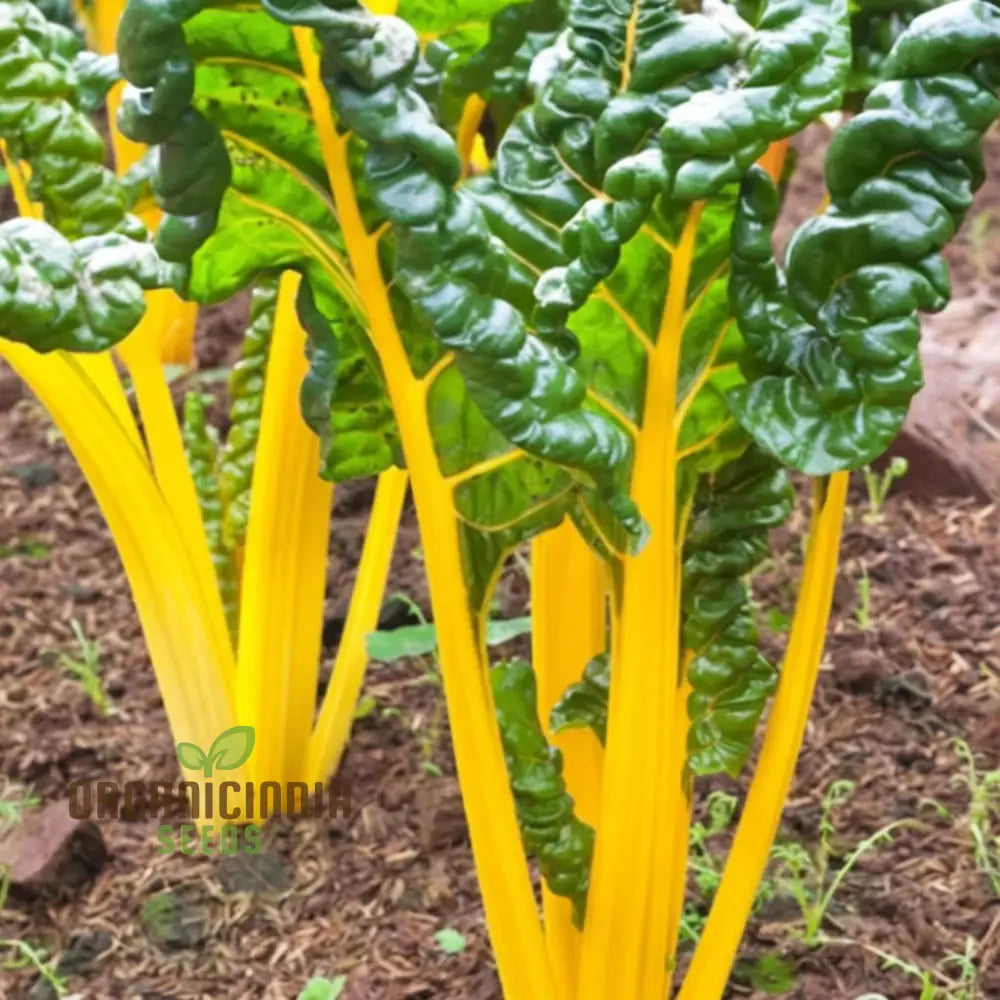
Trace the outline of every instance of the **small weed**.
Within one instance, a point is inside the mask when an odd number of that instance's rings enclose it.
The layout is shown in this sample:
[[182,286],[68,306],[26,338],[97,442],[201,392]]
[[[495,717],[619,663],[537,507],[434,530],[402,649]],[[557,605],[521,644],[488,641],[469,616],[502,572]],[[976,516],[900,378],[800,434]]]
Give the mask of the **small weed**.
[[[711,900],[719,886],[723,869],[723,859],[717,857],[709,842],[730,828],[738,803],[737,798],[728,793],[718,790],[711,793],[706,802],[707,822],[695,821],[691,824],[689,836],[690,840],[689,868],[700,896],[707,902]],[[682,941],[697,942],[704,928],[707,907],[688,902],[681,919],[680,936]],[[772,882],[765,877],[758,890],[754,905],[755,912],[774,896],[774,887]]]
[[[830,939],[828,943],[849,946],[858,946],[880,959],[883,969],[898,971],[916,980],[920,987],[918,1000],[984,1000],[979,983],[979,971],[975,958],[976,944],[973,938],[967,938],[964,952],[947,956],[934,968],[925,968],[869,944],[848,939]],[[881,993],[868,993],[853,1000],[889,1000]],[[948,974],[944,970],[953,966],[958,970],[958,978]]]
[[756,990],[772,995],[778,995],[786,993],[793,989],[796,983],[795,967],[781,956],[770,954],[765,954],[756,959],[748,971],[748,982]]
[[434,939],[439,948],[445,953],[450,955],[459,954],[465,951],[467,947],[467,940],[460,932],[452,928],[444,928],[435,933]]
[[355,709],[354,720],[361,720],[371,716],[378,710],[378,701],[372,694],[368,693],[361,696]]
[[831,878],[831,863],[835,856],[833,845],[836,829],[832,818],[834,810],[848,800],[854,788],[854,782],[842,780],[831,784],[822,802],[818,846],[812,853],[798,843],[776,844],[771,854],[779,866],[775,878],[778,891],[789,895],[800,907],[804,926],[797,935],[807,946],[814,947],[823,943],[822,924],[832,902],[847,876],[862,857],[877,847],[890,841],[895,830],[904,825],[913,825],[915,821],[905,819],[891,822],[860,842],[844,859],[842,864]]
[[40,800],[31,793],[30,789],[22,790],[11,784],[5,783],[0,792],[0,837],[21,823],[24,812],[39,805]]
[[862,519],[869,524],[880,524],[883,519],[882,508],[893,483],[904,476],[908,470],[908,464],[905,458],[895,456],[881,475],[868,466],[862,470],[868,496],[868,509]]
[[34,560],[42,560],[48,557],[49,553],[48,547],[41,543],[28,538],[9,545],[5,544],[0,545],[0,559],[23,557]]
[[955,750],[963,765],[963,771],[953,779],[967,788],[970,796],[970,802],[966,822],[972,843],[976,864],[989,881],[995,895],[1000,896],[1000,769],[986,772],[979,771],[974,754],[966,741],[956,740]]
[[332,979],[328,979],[321,977],[315,977],[309,980],[298,996],[297,1000],[338,1000],[346,986],[347,980],[346,976],[338,976]]
[[[0,938],[0,949],[15,953],[12,958],[0,961],[0,968],[14,971],[31,966],[46,981],[58,997],[67,996],[68,986],[66,978],[60,975],[50,963],[44,951],[19,938]],[[0,911],[6,906],[10,884],[9,872],[0,865]]]
[[65,653],[59,653],[59,663],[65,673],[79,683],[83,690],[102,716],[109,716],[113,709],[110,698],[104,689],[101,674],[101,649],[100,644],[87,638],[77,620],[73,619],[70,623],[78,644],[80,652],[78,657]]
[[855,619],[858,627],[865,631],[870,631],[873,627],[873,620],[871,612],[871,582],[866,566],[862,561],[861,566],[861,576],[858,582],[858,605],[855,615]]

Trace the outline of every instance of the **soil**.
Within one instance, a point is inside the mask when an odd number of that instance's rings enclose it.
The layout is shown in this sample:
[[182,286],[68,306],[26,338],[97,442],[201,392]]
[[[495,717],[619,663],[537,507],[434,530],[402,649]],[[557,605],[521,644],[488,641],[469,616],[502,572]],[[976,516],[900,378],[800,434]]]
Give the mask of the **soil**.
[[[976,864],[956,740],[964,740],[984,771],[1000,766],[1000,508],[964,497],[924,499],[906,494],[905,481],[885,505],[882,523],[868,523],[864,490],[856,482],[825,664],[780,839],[817,850],[822,800],[834,781],[852,781],[854,791],[833,814],[833,871],[854,846],[895,820],[908,822],[858,861],[835,896],[822,928],[835,942],[809,949],[795,938],[801,921],[786,891],[762,907],[749,928],[741,968],[778,954],[795,969],[787,996],[801,1000],[851,1000],[872,991],[894,1000],[917,1000],[921,990],[914,976],[884,968],[877,951],[937,972],[939,985],[961,978],[953,956],[970,948],[979,972],[979,998],[1000,997],[1000,899]],[[109,821],[101,825],[111,858],[95,882],[68,901],[10,904],[0,915],[0,938],[20,937],[65,963],[71,991],[87,998],[188,998],[290,1000],[312,975],[348,975],[344,1000],[499,1000],[445,726],[439,728],[440,692],[420,663],[371,666],[366,686],[378,709],[357,722],[339,777],[351,790],[351,814],[343,819],[274,821],[264,830],[265,866],[240,883],[229,859],[157,854],[154,823]],[[120,563],[89,490],[42,410],[0,370],[0,772],[6,791],[29,788],[45,803],[63,799],[72,780],[171,780],[176,770],[174,750]],[[331,638],[345,604],[363,535],[371,487],[363,482],[337,492],[326,611]],[[73,648],[73,619],[101,643],[103,675],[115,712],[105,719],[56,665],[57,652]],[[958,295],[968,297],[1000,273],[1000,149],[993,143],[994,180],[976,206],[992,219],[976,273],[967,269],[969,243],[959,243]],[[758,597],[774,626],[789,609],[800,559],[792,536],[779,536],[768,569],[758,578]],[[417,532],[409,512],[399,535],[391,584],[427,607]],[[230,359],[242,305],[213,312],[200,336],[203,366]],[[168,892],[185,913],[183,934],[157,934],[149,927],[150,902]],[[38,999],[47,995],[34,970],[0,970],[0,997]],[[514,573],[503,582],[503,614],[525,609],[526,581]],[[467,947],[447,955],[433,937],[443,927],[461,931]],[[729,995],[764,1000],[748,974],[734,981]],[[701,808],[709,791],[735,787],[717,780],[698,788]],[[866,616],[861,597],[865,577],[871,592]],[[767,639],[777,652],[783,638],[779,629]]]

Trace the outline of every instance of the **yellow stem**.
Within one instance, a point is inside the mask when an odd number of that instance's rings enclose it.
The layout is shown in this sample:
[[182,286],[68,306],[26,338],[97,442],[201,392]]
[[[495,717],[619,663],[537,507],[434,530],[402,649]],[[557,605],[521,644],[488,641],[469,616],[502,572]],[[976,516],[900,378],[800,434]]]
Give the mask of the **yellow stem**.
[[[130,586],[174,738],[207,747],[219,733],[233,724],[230,704],[222,678],[229,648],[220,646],[200,598],[199,580],[182,531],[149,468],[147,458],[89,376],[88,367],[79,357],[63,352],[42,356],[21,345],[3,342],[0,351],[37,396],[63,434],[99,504],[119,552]],[[189,780],[198,780],[198,774],[188,774]]]
[[350,262],[367,315],[372,340],[382,362],[390,400],[397,418],[421,531],[458,772],[491,939],[505,995],[518,1000],[551,1000],[555,993],[529,873],[524,855],[492,702],[482,622],[476,620],[469,609],[454,496],[441,475],[427,417],[427,386],[415,378],[397,329],[379,259],[377,238],[368,233],[361,218],[348,159],[348,137],[337,132],[320,73],[312,32],[295,27],[294,33],[306,83],[306,91],[318,132]]
[[477,94],[473,94],[466,101],[458,127],[456,139],[458,150],[467,174],[476,152],[477,139],[481,140],[479,129],[487,106],[485,101]]
[[329,684],[309,747],[306,780],[311,783],[324,781],[336,770],[350,731],[368,659],[365,643],[367,636],[377,625],[408,482],[407,473],[391,467],[379,479],[348,611]]
[[[569,686],[580,681],[586,662],[606,648],[606,570],[601,562],[567,518],[560,526],[537,537],[531,544],[532,660],[538,683],[539,715],[547,731],[550,712]],[[550,742],[563,752],[564,776],[579,818],[592,826],[598,821],[603,751],[593,731],[582,729],[555,735],[548,733]],[[572,922],[572,903],[564,897],[554,895],[543,885],[542,894],[546,942],[560,997],[571,998],[576,994],[582,936]]]
[[624,559],[620,592],[616,594],[612,617],[612,673],[600,822],[597,832],[577,1000],[606,1000],[610,995],[649,1000],[663,996],[672,869],[657,848],[658,837],[671,844],[669,820],[684,804],[681,761],[676,760],[677,692],[679,681],[679,563],[676,533],[676,437],[672,420],[676,406],[680,343],[687,292],[702,205],[691,207],[673,260],[664,312],[656,345],[648,360],[645,410],[637,446],[632,486],[633,496],[652,526],[651,538],[641,553]]
[[281,276],[268,364],[252,484],[247,535],[243,556],[237,670],[237,713],[241,723],[254,726],[258,743],[251,765],[256,780],[304,780],[308,742],[314,716],[321,645],[322,621],[333,485],[320,479],[320,445],[318,437],[305,425],[300,412],[299,392],[309,366],[305,355],[306,335],[299,323],[294,304],[301,276],[288,270]]
[[229,635],[196,490],[188,464],[177,414],[159,359],[158,338],[163,326],[163,311],[170,308],[171,292],[159,290],[147,294],[147,310],[139,326],[116,348],[131,376],[145,437],[157,483],[176,521],[198,580],[197,599],[207,617],[207,624],[215,631],[218,645],[229,650],[229,655],[219,659],[217,669],[221,670],[228,689],[233,692],[235,668]]
[[677,1000],[719,1000],[723,993],[761,880],[789,790],[804,735],[823,650],[836,578],[839,546],[849,477],[848,473],[838,473],[829,478],[824,495],[814,500],[814,517],[796,610],[779,686],[771,711],[757,768],[709,918]]
[[774,183],[778,184],[781,180],[790,145],[790,139],[785,138],[771,143],[766,151],[757,162],[768,174]]

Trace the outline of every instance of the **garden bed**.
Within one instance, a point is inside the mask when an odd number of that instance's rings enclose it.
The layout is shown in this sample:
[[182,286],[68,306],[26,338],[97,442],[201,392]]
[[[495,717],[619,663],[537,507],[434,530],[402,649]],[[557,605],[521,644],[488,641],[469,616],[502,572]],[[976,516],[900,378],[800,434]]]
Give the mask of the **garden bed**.
[[[771,878],[776,894],[753,919],[732,996],[764,997],[760,978],[769,970],[792,998],[849,1000],[874,990],[894,1000],[920,997],[915,976],[885,968],[879,952],[957,983],[962,977],[956,955],[968,953],[978,966],[981,997],[1000,997],[1000,900],[974,858],[958,739],[977,756],[981,773],[1000,764],[1000,509],[973,498],[911,496],[904,481],[887,503],[882,524],[867,523],[868,503],[858,476],[845,538],[842,571],[820,687],[780,838],[815,853],[820,838],[821,804],[834,782],[852,781],[854,790],[832,815],[836,831],[827,839],[837,857],[893,821],[909,821],[859,860],[834,898],[822,928],[829,941],[811,948],[799,941],[803,920],[786,886]],[[158,854],[155,822],[102,822],[111,858],[94,883],[65,903],[9,906],[0,916],[0,937],[23,939],[70,965],[69,990],[89,998],[294,998],[311,975],[348,975],[344,1000],[499,1000],[445,728],[441,692],[426,661],[371,666],[366,687],[369,711],[358,723],[339,776],[351,789],[352,811],[348,819],[276,821],[264,831],[264,854],[246,870],[231,858]],[[71,781],[175,780],[176,756],[119,560],[88,489],[43,411],[0,374],[0,769],[8,791],[29,787],[43,803],[64,799]],[[972,232],[956,245],[958,297],[992,295],[994,332],[1000,339],[1000,183],[994,179],[971,216]],[[326,612],[333,638],[361,545],[371,489],[359,483],[337,493]],[[100,645],[102,673],[114,714],[103,719],[78,685],[59,671],[58,653],[75,651],[71,620]],[[800,560],[780,539],[756,590],[777,648]],[[390,587],[427,606],[417,532],[409,513],[399,537]],[[183,908],[185,935],[154,944],[149,903],[168,891]],[[0,996],[47,996],[31,969],[0,972]],[[513,570],[500,589],[503,617],[524,612],[527,582]],[[236,314],[216,311],[209,342],[223,342]],[[443,948],[435,935],[447,927],[461,932],[465,948]],[[993,139],[993,176],[1000,175],[1000,157]],[[725,832],[709,842],[721,854]],[[990,448],[989,421],[978,435]],[[692,887],[692,913],[703,903]]]

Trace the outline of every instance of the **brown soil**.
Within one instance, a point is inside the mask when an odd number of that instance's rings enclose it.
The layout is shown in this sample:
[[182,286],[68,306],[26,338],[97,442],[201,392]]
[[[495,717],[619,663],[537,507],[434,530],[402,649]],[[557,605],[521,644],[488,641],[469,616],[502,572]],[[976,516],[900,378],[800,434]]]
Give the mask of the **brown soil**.
[[[1000,510],[967,500],[891,498],[881,525],[868,525],[861,490],[855,492],[827,658],[781,837],[813,848],[817,843],[820,802],[834,780],[853,780],[855,792],[835,814],[837,856],[893,820],[917,820],[861,859],[835,898],[823,931],[839,942],[810,950],[796,941],[797,915],[786,894],[764,906],[745,942],[744,960],[778,953],[796,965],[795,983],[786,995],[799,1000],[850,1000],[874,990],[893,1000],[918,1000],[919,986],[911,976],[882,969],[873,947],[957,980],[957,966],[942,963],[970,942],[980,971],[980,997],[1000,997],[1000,902],[974,861],[955,739],[965,739],[986,769],[1000,765]],[[103,823],[112,859],[93,885],[69,902],[9,907],[0,916],[0,937],[21,937],[59,957],[89,942],[99,952],[70,976],[70,990],[90,998],[293,999],[310,975],[348,974],[347,1000],[499,1000],[446,733],[434,732],[441,696],[420,663],[372,666],[366,685],[379,709],[358,723],[340,775],[351,787],[353,814],[346,820],[275,821],[265,831],[265,848],[283,864],[287,886],[267,893],[227,892],[220,881],[225,865],[211,858],[158,855],[153,823]],[[176,773],[173,747],[120,564],[95,504],[72,460],[34,400],[20,399],[0,371],[0,771],[8,785],[31,786],[44,802],[63,799],[70,780],[168,780]],[[342,612],[363,534],[370,489],[365,484],[338,491],[327,606],[331,622]],[[105,720],[55,664],[56,651],[72,649],[71,618],[101,642],[105,682],[117,712]],[[147,940],[139,918],[144,904],[164,889],[181,893],[200,928],[197,944],[165,951]],[[758,582],[763,606],[787,610],[797,570],[797,546],[779,538],[774,561]],[[416,531],[408,515],[398,543],[391,586],[426,602]],[[45,997],[32,971],[0,971],[0,997]],[[461,955],[445,955],[433,938],[445,926],[460,930],[469,943]],[[505,580],[505,614],[524,606],[524,580]],[[859,581],[866,573],[871,587],[870,623],[858,624]],[[991,223],[987,271],[1000,271],[995,223]],[[221,328],[239,329],[223,310],[206,339],[225,341]],[[994,182],[979,210],[1000,211],[1000,184]],[[735,982],[730,994],[762,1000],[768,994]],[[227,359],[232,342],[203,355],[207,366]]]

